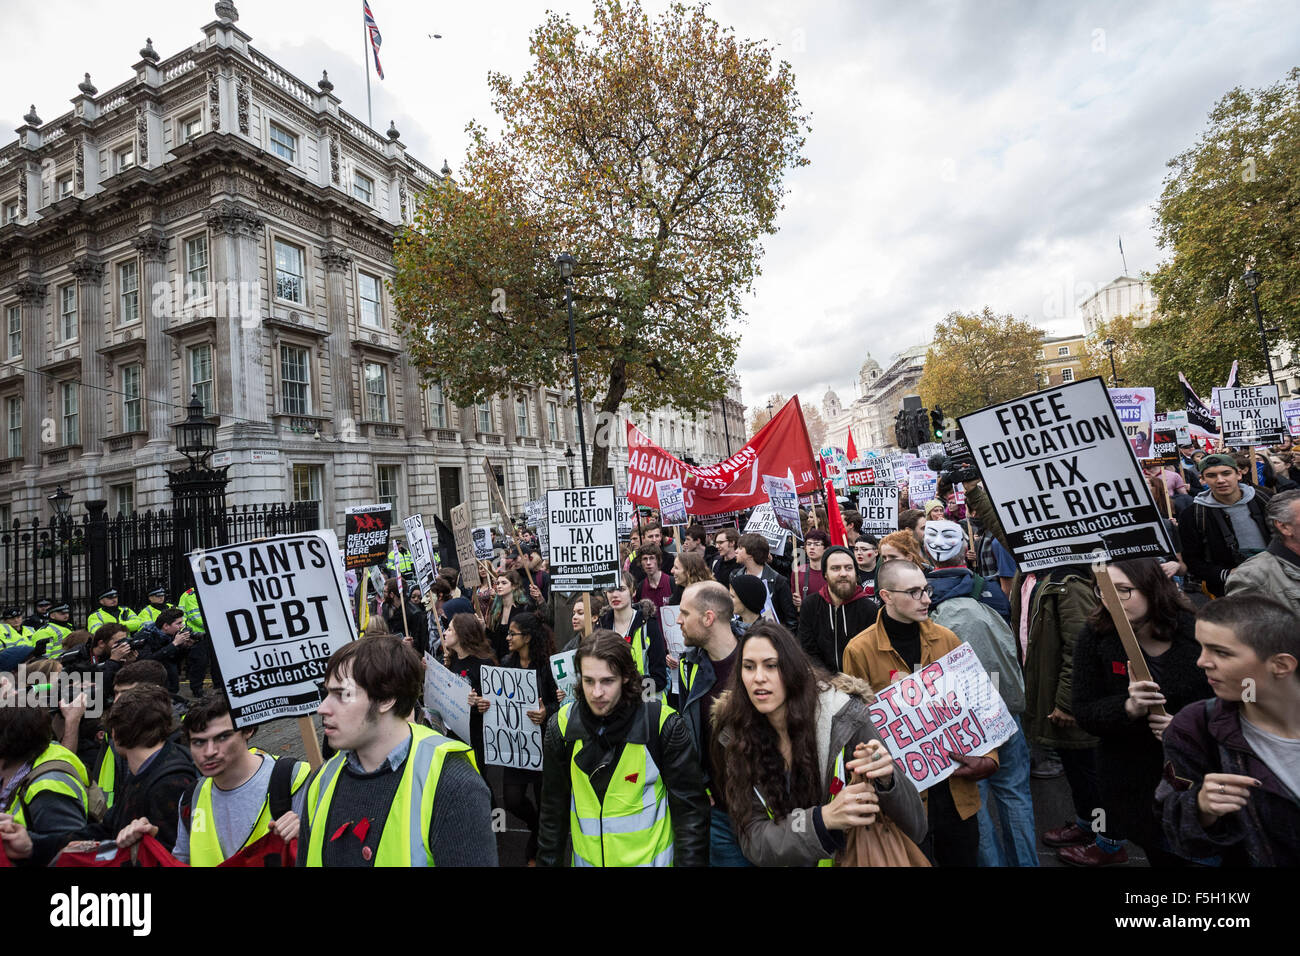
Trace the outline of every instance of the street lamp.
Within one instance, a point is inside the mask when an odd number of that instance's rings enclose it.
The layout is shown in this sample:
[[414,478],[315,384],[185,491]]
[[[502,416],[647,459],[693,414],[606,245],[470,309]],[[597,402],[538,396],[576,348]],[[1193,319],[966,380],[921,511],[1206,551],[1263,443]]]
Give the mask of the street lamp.
[[184,421],[173,424],[176,440],[176,447],[196,468],[201,467],[215,449],[216,426],[207,420],[204,414],[204,405],[195,391],[187,407],[188,415]]
[[573,311],[573,270],[576,260],[569,253],[562,253],[556,260],[565,288],[568,319],[569,349],[572,357],[575,396],[584,480],[584,486],[590,486],[587,448],[586,444],[582,394],[581,393]]
[[1259,302],[1257,290],[1262,277],[1258,271],[1252,268],[1246,271],[1242,277],[1244,283],[1251,294],[1267,371],[1270,385],[1276,384],[1273,372],[1267,337],[1267,331],[1264,326],[1261,308]]
[[570,482],[570,488],[574,488],[576,484],[574,476],[574,462],[573,460],[575,456],[571,446],[566,444],[566,451],[564,455],[567,464]]
[[57,485],[56,492],[46,497],[54,511],[57,518],[62,522],[67,520],[70,512],[70,506],[73,495],[65,491],[61,485]]
[[1117,344],[1113,338],[1106,338],[1102,344],[1107,350],[1112,371],[1111,382],[1111,388],[1117,388],[1121,384],[1117,374],[1114,357],[1114,350]]
[[71,587],[70,507],[73,496],[58,485],[55,492],[47,497],[54,510],[58,527],[58,536],[61,540],[56,549],[61,558],[62,601],[70,601]]

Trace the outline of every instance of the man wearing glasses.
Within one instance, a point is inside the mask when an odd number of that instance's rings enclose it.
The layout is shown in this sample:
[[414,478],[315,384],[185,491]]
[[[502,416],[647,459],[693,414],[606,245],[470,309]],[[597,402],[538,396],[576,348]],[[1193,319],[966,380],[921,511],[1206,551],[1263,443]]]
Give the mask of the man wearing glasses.
[[[888,560],[880,567],[877,577],[877,595],[884,604],[874,624],[851,640],[844,651],[844,673],[867,681],[877,694],[899,679],[943,657],[962,643],[954,633],[928,619],[933,590],[921,569],[910,561]],[[921,848],[936,866],[974,866],[978,864],[979,830],[977,817],[981,804],[977,782],[993,774],[998,768],[996,749],[983,757],[949,754],[961,766],[950,777],[923,792],[931,828]]]

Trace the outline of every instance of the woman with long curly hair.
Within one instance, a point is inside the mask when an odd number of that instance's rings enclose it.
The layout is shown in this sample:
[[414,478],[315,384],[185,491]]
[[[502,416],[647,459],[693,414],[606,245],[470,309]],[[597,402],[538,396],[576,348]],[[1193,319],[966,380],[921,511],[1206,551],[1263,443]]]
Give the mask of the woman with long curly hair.
[[516,570],[505,570],[496,573],[492,580],[493,597],[486,626],[488,636],[498,658],[503,658],[507,652],[507,633],[512,615],[533,611],[536,607],[528,594],[523,577]]
[[[539,696],[537,709],[525,712],[527,717],[534,725],[544,728],[549,717],[559,709],[558,689],[553,678],[549,660],[555,649],[551,630],[538,615],[527,611],[511,619],[507,629],[508,651],[502,659],[500,666],[534,670]],[[523,820],[529,831],[526,853],[528,865],[534,865],[538,849],[538,830],[543,772],[507,767],[503,769],[503,805],[506,810]]]
[[713,581],[713,574],[707,566],[701,553],[695,552],[679,552],[674,562],[671,574],[673,581],[672,593],[667,603],[671,606],[679,606],[684,590],[692,584]]
[[[792,634],[778,623],[760,620],[739,638],[739,665],[713,711],[713,766],[721,769],[727,807],[744,856],[758,866],[809,866],[823,864],[847,846],[846,830],[872,824],[882,812],[912,841],[919,844],[927,830],[926,814],[917,792],[905,774],[896,774],[894,762],[876,733],[866,705],[873,699],[866,684],[845,675],[818,674]],[[861,774],[861,782],[849,783],[854,773]]]
[[[1164,765],[1162,734],[1177,711],[1190,704],[1214,696],[1204,672],[1196,663],[1202,651],[1195,635],[1195,611],[1156,558],[1143,558],[1112,563],[1109,572],[1126,618],[1132,626],[1153,680],[1136,682],[1131,673],[1129,655],[1104,604],[1099,603],[1074,641],[1072,676],[1073,715],[1081,729],[1098,737],[1094,770],[1106,821],[1103,831],[1095,834],[1090,826],[1082,826],[1072,845],[1063,845],[1057,854],[1074,865],[1094,866],[1124,862],[1128,855],[1122,844],[1126,837],[1145,849],[1152,867],[1187,865],[1167,850],[1160,823],[1152,807],[1152,794],[1160,782]],[[1150,713],[1157,704],[1166,714]]]

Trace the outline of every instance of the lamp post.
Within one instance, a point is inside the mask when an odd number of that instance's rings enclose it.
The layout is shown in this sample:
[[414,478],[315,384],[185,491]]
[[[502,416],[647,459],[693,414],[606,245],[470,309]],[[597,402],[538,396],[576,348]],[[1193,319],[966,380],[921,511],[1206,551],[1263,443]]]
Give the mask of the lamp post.
[[204,405],[195,392],[187,406],[187,418],[172,425],[177,450],[187,459],[188,466],[182,470],[168,472],[168,484],[173,497],[176,551],[173,556],[173,576],[170,593],[180,593],[179,585],[187,579],[188,563],[186,556],[192,550],[227,544],[225,487],[227,483],[227,467],[213,468],[208,463],[216,447],[216,425],[204,415]]
[[1262,277],[1258,271],[1252,268],[1245,272],[1242,279],[1251,295],[1267,371],[1270,385],[1276,384],[1273,372],[1267,337],[1267,331],[1264,326],[1261,308],[1259,302],[1257,291]]
[[568,319],[569,348],[572,360],[574,381],[574,387],[584,480],[584,486],[590,486],[587,444],[586,446],[582,395],[581,391],[573,311],[573,270],[576,260],[569,253],[562,253],[556,260],[564,285]]
[[1107,350],[1112,371],[1111,382],[1111,388],[1117,388],[1122,383],[1118,380],[1114,356],[1114,350],[1117,344],[1113,338],[1106,338],[1102,344]]
[[572,449],[571,445],[566,445],[566,451],[564,455],[567,464],[570,483],[570,488],[575,487],[574,464],[574,459],[575,455]]
[[47,497],[54,511],[57,524],[58,548],[61,558],[61,599],[66,602],[71,600],[70,509],[73,496],[58,485],[55,492]]

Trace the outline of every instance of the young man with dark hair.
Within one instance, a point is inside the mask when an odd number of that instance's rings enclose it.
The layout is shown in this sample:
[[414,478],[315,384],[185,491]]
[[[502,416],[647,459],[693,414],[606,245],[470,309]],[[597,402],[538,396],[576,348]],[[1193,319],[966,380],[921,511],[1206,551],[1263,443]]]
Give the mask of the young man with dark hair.
[[424,727],[408,723],[423,687],[422,663],[412,648],[396,637],[382,636],[346,643],[329,658],[325,679],[326,696],[318,708],[327,740],[336,753],[320,768],[309,785],[297,856],[297,866],[496,866],[498,853],[491,825],[490,791],[477,770],[470,744],[447,739]]
[[1202,703],[1181,708],[1163,733],[1166,775],[1156,795],[1162,806],[1164,834],[1174,852],[1193,861],[1217,857],[1223,866],[1259,866],[1296,867],[1300,860],[1300,614],[1267,597],[1242,594],[1211,601],[1197,612],[1196,637],[1202,648],[1198,662],[1216,695]]
[[191,705],[182,729],[191,755],[202,776],[197,785],[182,798],[174,856],[194,866],[218,866],[273,833],[287,845],[297,837],[305,803],[309,765],[288,757],[277,758],[248,746],[256,727],[235,729],[228,697],[221,691],[210,691]]
[[707,531],[700,524],[691,524],[686,527],[680,549],[682,553],[698,553],[704,559],[707,567],[710,563],[710,558]]
[[844,650],[850,641],[875,621],[879,605],[858,586],[858,568],[853,551],[843,546],[831,546],[822,552],[820,572],[825,582],[817,593],[808,595],[800,611],[797,635],[802,647],[809,658],[832,674],[842,670]]
[[538,866],[564,866],[564,847],[571,840],[572,866],[702,866],[708,863],[709,803],[699,761],[686,722],[665,703],[641,699],[641,677],[626,641],[614,631],[599,629],[581,641],[575,658],[582,693],[565,703],[547,724],[544,745],[542,802],[540,812]]
[[736,556],[744,573],[760,578],[766,587],[773,611],[778,621],[793,632],[797,627],[798,613],[793,602],[788,579],[774,570],[767,562],[770,555],[770,548],[766,538],[756,533],[748,533],[740,536],[736,552]]
[[[49,710],[12,699],[0,700],[0,840],[9,859],[22,865],[45,866],[76,832],[85,827],[87,820],[89,778],[83,764],[73,753],[54,741]],[[0,685],[0,693],[12,693],[11,686]]]
[[1232,571],[1250,557],[1266,550],[1271,532],[1264,514],[1270,495],[1248,484],[1242,484],[1242,475],[1234,458],[1227,454],[1211,454],[1200,462],[1200,475],[1208,489],[1198,495],[1181,517],[1178,526],[1183,545],[1183,554],[1190,573],[1203,581],[1205,588],[1212,597],[1224,596],[1227,579]]
[[179,664],[186,651],[196,643],[186,623],[184,610],[173,607],[161,610],[153,621],[143,623],[136,634],[139,657],[159,661],[166,668],[168,676],[166,685],[169,692],[176,693],[179,689]]
[[645,548],[652,545],[660,551],[660,571],[671,579],[671,573],[675,562],[674,555],[664,549],[663,529],[657,520],[651,519],[641,524],[641,542],[636,548],[635,559],[629,564],[629,571],[639,587],[647,574],[640,559],[645,552]]
[[164,687],[141,683],[117,694],[104,718],[104,725],[115,752],[126,762],[127,775],[116,783],[114,802],[102,822],[89,824],[75,839],[116,840],[120,847],[130,846],[146,834],[155,836],[164,847],[172,847],[176,838],[176,808],[182,795],[192,787],[196,776],[195,768],[187,752],[168,739],[176,728],[171,696]]
[[725,587],[729,586],[731,577],[739,568],[739,562],[736,557],[736,548],[739,542],[740,535],[735,528],[727,527],[715,532],[714,539],[717,552],[717,557],[713,564],[712,569],[715,579]]
[[1228,594],[1249,593],[1263,594],[1285,602],[1295,611],[1300,612],[1300,491],[1290,490],[1276,494],[1266,504],[1265,517],[1273,535],[1267,550],[1248,559],[1231,572],[1228,578],[1226,590]]
[[660,566],[664,556],[658,545],[646,544],[638,552],[638,562],[644,574],[639,583],[638,600],[648,601],[658,608],[668,603],[672,595],[673,578],[663,571]]

